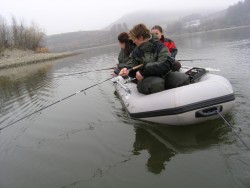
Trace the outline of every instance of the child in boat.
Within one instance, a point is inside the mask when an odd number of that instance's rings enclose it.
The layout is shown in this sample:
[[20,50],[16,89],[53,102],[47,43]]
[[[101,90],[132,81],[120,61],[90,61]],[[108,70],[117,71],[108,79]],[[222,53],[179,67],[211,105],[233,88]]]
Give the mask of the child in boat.
[[157,25],[156,25],[152,27],[151,32],[155,35],[156,35],[159,40],[167,47],[170,54],[170,57],[173,59],[172,64],[172,68],[171,66],[172,71],[179,71],[180,67],[181,69],[181,64],[180,62],[175,60],[175,58],[177,54],[178,50],[175,44],[171,39],[167,38],[164,37],[163,30],[161,26]]
[[[130,37],[136,45],[135,49],[131,53],[129,61],[126,63],[126,67],[121,70],[120,73],[121,76],[126,76],[129,74],[135,77],[138,81],[137,87],[138,91],[145,94],[149,94],[159,92],[165,90],[165,84],[164,77],[171,69],[171,63],[168,53],[168,51],[164,44],[158,40],[153,39],[151,34],[147,27],[143,24],[138,24],[132,28],[129,32]],[[142,65],[138,70],[134,71],[129,71],[129,69],[138,65]]]

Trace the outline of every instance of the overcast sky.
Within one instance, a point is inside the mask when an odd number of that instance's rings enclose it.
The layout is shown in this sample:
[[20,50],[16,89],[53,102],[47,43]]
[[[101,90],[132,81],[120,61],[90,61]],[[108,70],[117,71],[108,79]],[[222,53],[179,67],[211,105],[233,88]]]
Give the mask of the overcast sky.
[[194,9],[192,10],[211,9],[222,10],[226,8],[230,5],[233,5],[240,0],[0,0],[0,15],[6,19],[10,25],[10,19],[12,15],[18,20],[23,19],[28,26],[32,20],[42,28],[43,28],[48,35],[53,34],[61,33],[84,30],[94,30],[101,29],[128,13],[140,10],[179,10]]

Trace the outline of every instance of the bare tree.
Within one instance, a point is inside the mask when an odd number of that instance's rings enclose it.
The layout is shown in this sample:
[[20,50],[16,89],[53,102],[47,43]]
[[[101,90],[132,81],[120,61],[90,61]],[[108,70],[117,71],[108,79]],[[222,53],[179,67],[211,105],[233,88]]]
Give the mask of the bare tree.
[[0,53],[7,45],[8,40],[7,36],[8,38],[8,33],[7,24],[5,20],[1,15],[0,17]]
[[11,20],[12,18],[12,27],[11,25],[12,37],[13,45],[14,47],[18,47],[18,40],[19,42],[18,35],[18,25],[16,20],[14,16],[12,16]]
[[42,47],[42,41],[45,36],[45,34],[41,28],[34,22],[32,22],[30,26],[26,26],[23,20],[22,20],[19,25],[14,17],[12,17],[12,27],[11,25],[12,33],[12,37],[13,45],[18,48],[28,49],[32,50],[36,50],[38,47]]
[[29,39],[29,44],[28,42],[29,49],[35,50],[40,47],[41,47],[42,41],[45,36],[45,34],[39,26],[34,22],[33,21],[30,27],[29,27],[27,31],[28,31]]
[[21,24],[18,26],[18,45],[19,47],[24,49],[25,51],[26,47],[25,36],[24,37],[26,28],[24,21],[23,20],[19,23]]

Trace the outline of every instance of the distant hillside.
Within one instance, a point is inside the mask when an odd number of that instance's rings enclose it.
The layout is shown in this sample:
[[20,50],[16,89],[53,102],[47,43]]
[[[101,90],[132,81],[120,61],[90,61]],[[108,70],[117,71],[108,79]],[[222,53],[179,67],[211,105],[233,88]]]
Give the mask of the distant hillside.
[[[179,34],[196,32],[201,31],[206,31],[210,30],[227,28],[232,27],[242,26],[246,25],[250,25],[250,0],[246,0],[242,1],[239,1],[237,4],[230,6],[225,10],[212,14],[208,16],[200,16],[192,17],[193,21],[197,20],[196,24],[187,26],[188,19],[183,18],[175,22],[168,25],[167,27],[170,34]],[[189,18],[189,22],[192,21]]]
[[[135,24],[141,23],[145,23],[150,29],[153,25],[158,24],[162,26],[164,30],[168,32],[168,34],[179,34],[199,31],[203,31],[234,26],[237,26],[250,24],[250,0],[245,0],[244,2],[240,2],[232,6],[225,10],[219,12],[213,13],[210,11],[203,12],[201,9],[202,13],[197,12],[193,13],[189,11],[183,12],[177,12],[163,11],[159,12],[151,11],[143,11],[135,12],[125,15],[113,23],[109,25],[102,30],[94,31],[81,31],[69,33],[47,36],[46,39],[46,46],[53,52],[58,52],[75,50],[83,48],[93,47],[117,43],[117,37],[119,33],[130,30]],[[195,27],[187,27],[185,26],[187,22],[191,22],[194,20],[198,21]]]
[[245,1],[240,1],[236,4],[232,6],[231,6],[227,9],[227,13],[224,20],[224,24],[225,24],[229,26],[237,26],[246,25],[250,24],[250,0],[243,0]]
[[[107,26],[108,27],[103,28],[104,30],[108,30],[112,28],[112,26],[125,23],[127,24],[128,28],[132,28],[135,25],[139,23],[143,23],[147,25],[149,27],[151,27],[156,24],[165,26],[169,23],[173,22],[181,18],[191,14],[194,12],[190,10],[184,11],[171,11],[171,9],[169,9],[165,11],[139,11],[130,13],[123,16],[119,19]],[[203,11],[197,12],[202,15],[206,15],[211,14],[212,11],[210,10],[205,10],[207,11]]]
[[53,35],[47,36],[45,40],[45,44],[49,49],[49,50],[53,52],[57,52],[70,51],[79,49],[93,47],[103,45],[111,44],[115,42],[116,35],[115,38],[110,31],[99,30],[97,31],[81,31],[68,33]]
[[144,23],[150,27],[156,24],[166,25],[167,21],[171,18],[173,19],[177,19],[177,14],[169,16],[167,16],[171,13],[161,12],[162,13],[157,12],[139,11],[140,12],[135,12],[124,16],[108,26],[104,30],[92,31],[82,31],[67,33],[48,36],[46,38],[45,43],[49,50],[53,52],[58,52],[76,50],[78,49],[92,47],[117,43],[117,36],[122,32],[127,31],[136,24],[140,23]]
[[214,20],[217,19],[224,18],[226,16],[227,10],[226,9],[212,14],[209,14],[209,15],[202,18],[202,20],[203,22],[208,21]]
[[121,24],[126,23],[128,27],[128,28],[132,28],[135,25],[139,23],[143,23],[149,26],[154,26],[152,25],[166,23],[171,20],[175,20],[180,16],[174,15],[169,14],[171,13],[163,12],[157,12],[151,11],[153,12],[143,11],[137,11],[139,12],[134,12],[123,16],[119,19],[104,28],[104,30],[108,30],[112,28],[113,25]]

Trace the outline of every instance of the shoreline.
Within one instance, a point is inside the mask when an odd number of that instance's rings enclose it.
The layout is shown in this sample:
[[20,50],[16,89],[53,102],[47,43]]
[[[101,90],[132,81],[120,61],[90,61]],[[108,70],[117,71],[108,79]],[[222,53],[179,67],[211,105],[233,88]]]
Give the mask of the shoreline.
[[[32,64],[49,61],[55,60],[72,56],[80,54],[87,50],[103,47],[109,46],[113,46],[117,45],[116,42],[115,44],[111,44],[86,48],[78,49],[70,51],[62,52],[53,52],[39,53],[29,50],[24,50],[13,48],[15,49],[5,49],[4,51],[0,52],[0,71],[5,69],[17,67]],[[204,33],[208,33],[220,31],[230,30],[250,27],[250,25],[246,25],[244,26],[233,27],[227,28],[210,30],[206,31],[202,31],[190,33],[186,33],[174,35],[169,35],[170,37],[185,36],[189,36]]]
[[49,61],[58,59],[72,56],[77,55],[80,53],[71,51],[67,52],[51,53],[50,52],[46,53],[38,53],[30,50],[10,49],[6,49],[0,53],[0,70],[16,67],[26,65],[32,64]]
[[198,34],[209,33],[221,31],[226,31],[235,29],[248,28],[250,27],[250,25],[242,25],[244,26],[239,26],[224,28],[216,29],[208,30],[193,32],[189,33],[175,34],[169,34],[168,36],[172,37],[185,36],[195,35]]

